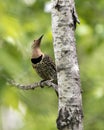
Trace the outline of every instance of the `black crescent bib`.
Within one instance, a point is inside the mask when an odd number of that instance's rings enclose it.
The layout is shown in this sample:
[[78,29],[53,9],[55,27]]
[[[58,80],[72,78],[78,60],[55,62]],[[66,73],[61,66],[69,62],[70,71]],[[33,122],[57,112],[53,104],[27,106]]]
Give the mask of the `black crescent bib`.
[[39,63],[42,59],[42,54],[40,57],[36,58],[32,58],[31,61],[34,65],[35,64]]

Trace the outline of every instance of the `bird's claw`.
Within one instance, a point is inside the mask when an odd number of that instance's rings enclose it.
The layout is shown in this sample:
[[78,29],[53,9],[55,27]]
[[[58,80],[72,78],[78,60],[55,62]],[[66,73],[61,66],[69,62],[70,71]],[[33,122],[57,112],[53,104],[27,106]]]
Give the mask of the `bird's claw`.
[[47,80],[41,80],[40,83],[40,87],[43,88],[44,88],[44,87],[42,83]]

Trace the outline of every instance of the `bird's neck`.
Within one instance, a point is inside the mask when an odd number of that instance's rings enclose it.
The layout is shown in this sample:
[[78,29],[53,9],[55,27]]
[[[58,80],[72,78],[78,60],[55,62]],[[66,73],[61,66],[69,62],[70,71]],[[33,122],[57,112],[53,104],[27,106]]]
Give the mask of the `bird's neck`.
[[44,53],[39,49],[41,48],[36,48],[32,50],[32,58],[36,59],[40,57],[42,54],[42,57],[44,57]]

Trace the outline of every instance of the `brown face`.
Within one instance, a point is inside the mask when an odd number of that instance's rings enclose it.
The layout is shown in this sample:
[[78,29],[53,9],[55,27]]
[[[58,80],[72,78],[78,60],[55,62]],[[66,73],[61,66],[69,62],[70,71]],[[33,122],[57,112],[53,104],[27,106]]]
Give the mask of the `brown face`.
[[39,47],[40,46],[40,42],[38,40],[34,40],[33,45],[32,43],[32,47],[33,49]]
[[43,36],[43,34],[41,37],[36,40],[34,40],[34,42],[32,46],[32,48],[35,48],[40,47],[41,40]]

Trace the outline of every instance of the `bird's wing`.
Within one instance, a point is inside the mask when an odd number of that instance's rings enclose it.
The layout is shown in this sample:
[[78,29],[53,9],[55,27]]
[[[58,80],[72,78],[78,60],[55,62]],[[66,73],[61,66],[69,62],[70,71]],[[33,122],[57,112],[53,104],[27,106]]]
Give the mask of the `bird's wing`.
[[50,56],[46,55],[45,56],[44,60],[46,60],[47,64],[48,65],[50,65],[56,72],[56,67],[55,63]]

